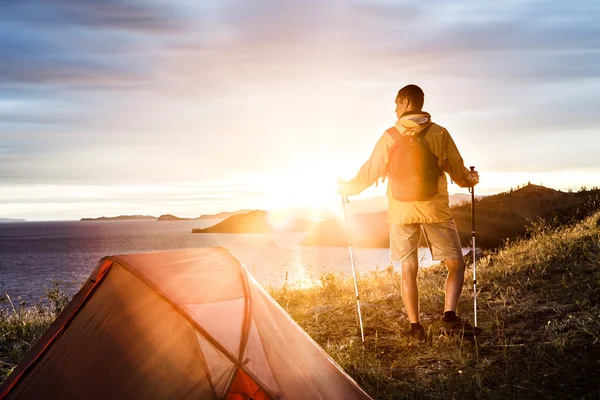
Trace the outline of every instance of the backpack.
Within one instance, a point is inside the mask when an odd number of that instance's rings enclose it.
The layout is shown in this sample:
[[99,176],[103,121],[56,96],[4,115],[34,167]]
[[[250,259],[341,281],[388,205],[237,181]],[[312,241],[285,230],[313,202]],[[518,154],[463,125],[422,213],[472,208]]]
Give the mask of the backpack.
[[402,135],[395,126],[387,130],[395,142],[390,151],[387,174],[393,199],[404,202],[421,201],[427,200],[437,194],[438,178],[442,173],[438,163],[438,157],[434,155],[424,138],[431,126],[430,125],[414,136]]

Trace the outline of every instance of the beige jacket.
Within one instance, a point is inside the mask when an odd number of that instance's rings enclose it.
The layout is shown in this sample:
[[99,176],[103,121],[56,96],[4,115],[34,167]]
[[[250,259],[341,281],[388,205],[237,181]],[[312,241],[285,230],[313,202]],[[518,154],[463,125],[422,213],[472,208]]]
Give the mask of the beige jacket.
[[[478,179],[464,166],[463,160],[452,138],[446,129],[431,122],[429,113],[422,113],[405,116],[398,120],[395,125],[399,132],[404,135],[414,135],[432,124],[425,138],[431,150],[438,158],[439,165],[445,173],[439,177],[437,194],[427,201],[404,202],[396,200],[392,197],[389,185],[387,190],[388,200],[388,222],[393,224],[402,225],[416,223],[434,223],[446,221],[452,219],[449,204],[447,173],[455,183],[462,187],[469,187],[477,183]],[[349,185],[353,190],[349,195],[358,194],[375,183],[380,179],[385,180],[390,151],[394,143],[394,139],[385,131],[378,141],[369,159],[363,165],[355,177],[349,181]]]

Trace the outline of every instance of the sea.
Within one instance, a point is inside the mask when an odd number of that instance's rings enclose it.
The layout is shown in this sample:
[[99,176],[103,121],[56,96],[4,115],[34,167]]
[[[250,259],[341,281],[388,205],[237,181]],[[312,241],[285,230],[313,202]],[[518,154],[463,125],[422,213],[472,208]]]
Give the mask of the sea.
[[[352,274],[349,247],[325,247],[303,246],[299,244],[306,234],[300,233],[239,234],[205,234],[191,233],[193,228],[206,228],[221,220],[186,220],[180,221],[128,220],[123,221],[96,221],[16,222],[0,223],[0,298],[7,305],[6,293],[15,304],[33,305],[43,301],[47,290],[58,284],[70,296],[74,295],[103,256],[112,255],[162,251],[176,249],[220,246],[229,249],[246,267],[256,280],[264,286],[294,285],[298,287],[308,287],[319,284],[322,273]],[[372,270],[386,268],[389,263],[389,250],[385,248],[353,248],[355,268],[359,274]],[[422,248],[419,253],[422,266],[433,264],[428,249]]]

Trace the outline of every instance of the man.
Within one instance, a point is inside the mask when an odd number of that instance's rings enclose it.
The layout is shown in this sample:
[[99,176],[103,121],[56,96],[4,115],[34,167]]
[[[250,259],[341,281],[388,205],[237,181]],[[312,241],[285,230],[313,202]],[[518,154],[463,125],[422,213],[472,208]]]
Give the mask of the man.
[[[358,194],[382,178],[388,177],[389,182],[393,179],[388,170],[388,164],[393,147],[409,136],[424,139],[429,157],[433,153],[437,158],[438,173],[433,178],[433,195],[418,201],[402,201],[395,199],[391,189],[391,183],[388,184],[388,221],[390,225],[390,253],[392,265],[402,270],[402,297],[411,326],[409,334],[421,342],[427,337],[419,319],[417,278],[418,264],[418,246],[422,228],[429,243],[434,260],[443,260],[448,270],[445,288],[445,306],[441,329],[445,334],[463,333],[467,335],[476,335],[475,329],[456,315],[456,307],[463,287],[465,268],[461,245],[456,227],[450,211],[446,173],[461,187],[472,187],[479,182],[478,173],[467,169],[453,140],[446,129],[432,122],[430,114],[423,112],[424,93],[417,85],[407,85],[399,91],[395,100],[397,120],[394,127],[386,131],[379,139],[369,159],[360,169],[357,175],[349,181],[339,181],[337,193],[348,196]],[[404,150],[396,148],[394,156]],[[437,194],[435,186],[437,178]]]

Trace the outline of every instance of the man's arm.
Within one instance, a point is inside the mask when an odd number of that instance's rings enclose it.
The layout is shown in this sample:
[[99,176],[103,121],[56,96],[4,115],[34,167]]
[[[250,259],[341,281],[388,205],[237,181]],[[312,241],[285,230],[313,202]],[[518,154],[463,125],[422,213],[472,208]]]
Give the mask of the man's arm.
[[464,162],[452,137],[446,132],[447,136],[446,155],[446,159],[444,163],[444,170],[449,174],[453,181],[461,187],[471,187],[475,185],[479,182],[479,177],[477,172],[471,173],[471,171],[464,166]]
[[372,185],[380,178],[385,177],[389,156],[389,152],[394,142],[390,135],[386,131],[378,141],[370,157],[362,166],[354,178],[346,182],[341,181],[338,185],[338,193],[345,195],[357,195]]

